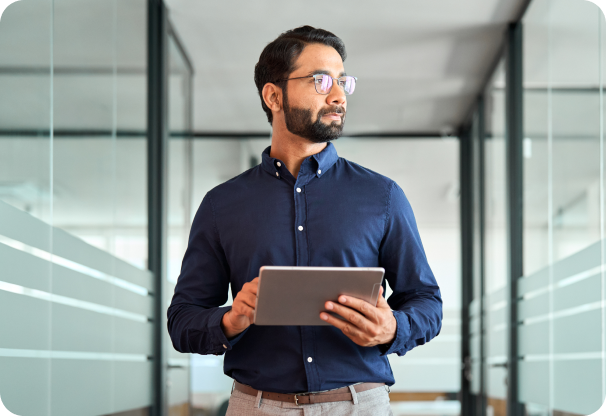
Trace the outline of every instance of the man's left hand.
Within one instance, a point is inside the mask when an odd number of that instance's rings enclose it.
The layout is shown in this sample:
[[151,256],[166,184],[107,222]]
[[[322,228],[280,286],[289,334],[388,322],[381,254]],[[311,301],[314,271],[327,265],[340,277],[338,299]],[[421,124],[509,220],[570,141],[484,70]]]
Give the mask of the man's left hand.
[[325,312],[320,313],[320,318],[331,324],[339,329],[355,343],[361,346],[368,347],[391,343],[396,335],[397,323],[390,307],[385,299],[382,295],[384,289],[381,286],[376,307],[365,301],[353,297],[341,295],[338,299],[339,303],[329,301],[325,303],[326,309],[339,315],[345,319],[345,321],[335,317]]

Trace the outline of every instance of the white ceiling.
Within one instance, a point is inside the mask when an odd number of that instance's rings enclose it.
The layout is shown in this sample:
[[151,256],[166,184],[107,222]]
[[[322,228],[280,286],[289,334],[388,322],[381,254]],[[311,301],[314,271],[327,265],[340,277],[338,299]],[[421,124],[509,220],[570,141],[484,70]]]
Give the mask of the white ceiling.
[[348,54],[346,65],[347,72],[359,78],[358,87],[348,103],[349,114],[344,134],[392,132],[439,132],[446,128],[456,128],[462,122],[496,55],[508,22],[517,16],[524,0],[390,0],[379,3],[357,0],[341,4],[328,2],[263,0],[255,1],[232,1],[166,0],[172,20],[195,66],[194,97],[194,128],[199,131],[261,132],[270,131],[253,82],[254,66],[264,46],[284,31],[306,24],[330,30],[345,41]]

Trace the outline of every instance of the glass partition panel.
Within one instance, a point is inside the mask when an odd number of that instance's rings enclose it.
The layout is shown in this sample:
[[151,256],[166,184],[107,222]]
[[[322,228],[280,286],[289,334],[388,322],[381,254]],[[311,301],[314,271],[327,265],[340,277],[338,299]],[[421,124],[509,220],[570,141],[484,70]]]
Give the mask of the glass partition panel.
[[[51,58],[51,0],[34,0],[13,3],[2,14],[0,22],[0,121],[0,261],[2,265],[0,276],[0,355],[0,414],[5,408],[18,415],[49,415],[51,362],[51,357],[25,358],[14,355],[25,350],[49,351],[51,347],[50,303],[22,296],[14,292],[19,286],[33,288],[45,293],[51,290],[51,269],[46,261],[34,259],[29,253],[11,247],[7,244],[22,239],[4,229],[8,220],[7,211],[22,214],[20,218],[40,220],[37,234],[28,233],[27,246],[49,247],[51,236],[49,224],[52,216],[52,185],[51,166],[52,142],[50,134],[52,97]],[[26,334],[21,331],[21,326],[29,328]]]
[[[182,259],[187,246],[192,217],[192,208],[191,204],[193,172],[193,145],[191,133],[191,92],[192,72],[175,32],[171,29],[168,41],[169,67],[168,90],[168,121],[169,125],[168,158],[168,206],[167,279],[164,296],[166,305],[170,304],[181,266]],[[189,415],[190,399],[190,355],[175,351],[167,336],[166,343],[168,354],[168,400],[169,412],[182,416]]]
[[0,302],[0,395],[7,410],[19,415],[141,414],[147,411],[151,403],[152,275],[147,271],[146,142],[146,0],[91,2],[79,0],[33,0],[11,4],[0,20],[0,159]]
[[507,201],[506,168],[505,105],[505,62],[503,59],[498,66],[485,94],[484,174],[484,209],[485,213],[484,224],[484,311],[485,321],[484,325],[485,343],[485,388],[487,399],[487,413],[496,416],[507,416],[506,398],[507,394],[507,355],[509,338],[508,334],[507,317],[508,306],[507,302],[509,290],[508,276]]
[[0,100],[0,200],[49,223],[51,212],[51,140],[50,136],[52,99],[51,64],[52,47],[49,41],[51,34],[51,13],[52,3],[48,0],[32,0],[34,1],[12,3],[4,12],[0,21],[0,89],[2,93]]
[[544,415],[557,412],[572,414],[591,414],[601,406],[606,395],[606,373],[604,365],[604,302],[603,249],[604,245],[603,110],[603,90],[600,83],[603,79],[604,44],[603,40],[604,16],[593,3],[570,0],[534,0],[524,19],[525,31],[524,98],[525,102],[524,177],[525,217],[524,230],[525,254],[524,275],[518,282],[520,377],[519,393],[529,415]]

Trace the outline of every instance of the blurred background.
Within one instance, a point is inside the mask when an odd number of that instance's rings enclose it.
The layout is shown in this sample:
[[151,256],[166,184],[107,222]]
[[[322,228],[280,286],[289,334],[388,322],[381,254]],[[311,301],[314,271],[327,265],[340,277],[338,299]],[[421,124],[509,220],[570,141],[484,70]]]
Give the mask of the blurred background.
[[478,0],[386,1],[379,5],[357,0],[341,5],[318,2],[161,0],[20,0],[10,5],[0,18],[0,401],[0,415],[4,407],[15,415],[214,416],[225,412],[233,381],[223,374],[223,357],[180,354],[173,349],[166,330],[166,313],[179,273],[193,216],[207,191],[259,163],[262,150],[271,144],[271,134],[253,82],[253,68],[263,47],[285,30],[307,24],[335,32],[347,45],[346,70],[360,80],[355,95],[349,97],[345,135],[334,143],[339,155],[396,180],[411,201],[428,258],[443,293],[444,325],[439,337],[401,357],[389,357],[396,380],[390,394],[394,415],[545,416],[587,415],[599,409],[606,397],[606,327],[604,89],[606,70],[606,22],[600,8],[585,0]]

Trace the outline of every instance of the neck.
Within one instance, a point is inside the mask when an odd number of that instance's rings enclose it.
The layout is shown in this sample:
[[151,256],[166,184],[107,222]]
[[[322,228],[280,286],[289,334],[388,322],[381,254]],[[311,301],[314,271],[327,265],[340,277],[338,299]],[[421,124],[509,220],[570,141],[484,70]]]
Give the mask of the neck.
[[285,125],[281,127],[275,126],[272,133],[272,140],[270,156],[283,161],[289,172],[296,178],[298,175],[302,162],[308,157],[322,151],[327,145],[327,143],[313,143],[306,139],[288,132]]

